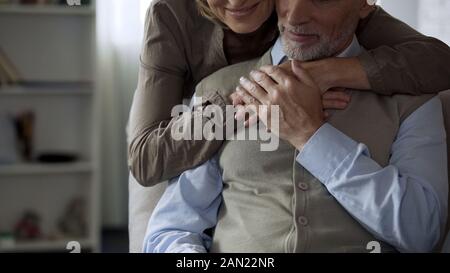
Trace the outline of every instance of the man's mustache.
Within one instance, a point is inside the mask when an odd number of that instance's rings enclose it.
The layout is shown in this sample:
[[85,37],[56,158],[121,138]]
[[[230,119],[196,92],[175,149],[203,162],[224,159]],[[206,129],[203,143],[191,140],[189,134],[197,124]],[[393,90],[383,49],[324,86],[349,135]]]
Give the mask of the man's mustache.
[[291,25],[286,25],[280,24],[279,27],[280,33],[289,32],[300,35],[316,35],[320,36],[320,31],[314,28],[314,27],[303,25],[299,25],[295,26]]

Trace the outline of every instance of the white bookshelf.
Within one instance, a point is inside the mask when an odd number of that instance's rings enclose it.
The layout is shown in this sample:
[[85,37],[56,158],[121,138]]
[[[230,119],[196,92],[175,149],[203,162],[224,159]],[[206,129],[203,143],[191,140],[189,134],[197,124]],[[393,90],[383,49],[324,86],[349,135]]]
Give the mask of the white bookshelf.
[[[25,211],[32,210],[40,214],[42,232],[45,236],[36,241],[21,241],[5,244],[0,240],[0,252],[68,252],[65,247],[69,241],[79,241],[83,251],[100,251],[100,209],[99,132],[100,122],[98,94],[95,89],[95,1],[91,1],[91,5],[86,7],[31,5],[0,5],[0,44],[3,50],[16,67],[26,84],[0,87],[0,113],[16,114],[21,111],[32,110],[35,114],[35,126],[33,143],[35,156],[46,152],[59,151],[78,155],[77,161],[70,163],[17,162],[9,165],[0,165],[0,234],[12,232],[15,224]],[[69,202],[80,197],[86,200],[88,232],[83,238],[60,237],[56,240],[52,237],[58,229],[57,224]]]
[[[7,245],[0,247],[2,251],[10,253],[23,253],[46,252],[52,252],[56,250],[60,252],[65,251],[70,251],[67,248],[67,240],[50,240],[46,241],[38,241],[23,243],[22,241],[12,245]],[[75,238],[71,239],[80,243],[81,249],[92,249],[93,246],[91,240],[82,240]]]
[[10,166],[0,166],[0,175],[5,177],[6,176],[18,176],[43,175],[62,174],[66,174],[89,173],[94,171],[94,165],[90,162],[77,162],[75,163],[60,163],[54,164],[32,163],[22,163],[14,164]]
[[95,16],[95,9],[92,7],[75,7],[55,5],[54,6],[50,5],[22,5],[12,4],[10,5],[6,4],[2,4],[0,7],[0,13],[5,15],[10,14],[14,14],[18,15],[22,14],[35,16],[38,15],[52,15],[59,16],[57,15],[70,16]]
[[51,84],[41,84],[15,85],[0,87],[0,96],[60,96],[72,96],[93,95],[93,85],[90,83],[56,83]]

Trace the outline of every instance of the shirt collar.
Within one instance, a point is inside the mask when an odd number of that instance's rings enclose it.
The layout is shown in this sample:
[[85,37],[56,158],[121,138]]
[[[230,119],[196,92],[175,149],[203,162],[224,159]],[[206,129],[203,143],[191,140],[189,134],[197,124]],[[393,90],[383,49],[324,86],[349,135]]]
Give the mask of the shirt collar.
[[[272,64],[277,65],[281,64],[287,57],[284,52],[283,50],[283,46],[281,37],[279,37],[276,42],[271,52],[272,62]],[[354,36],[351,44],[342,52],[335,57],[339,58],[352,57],[358,56],[361,52],[362,49],[360,45],[356,36]]]

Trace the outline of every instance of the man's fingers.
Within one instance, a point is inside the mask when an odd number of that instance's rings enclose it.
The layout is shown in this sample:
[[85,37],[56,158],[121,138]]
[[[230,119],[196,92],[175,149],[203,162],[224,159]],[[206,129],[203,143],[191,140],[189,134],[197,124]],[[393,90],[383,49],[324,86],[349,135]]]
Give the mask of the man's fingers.
[[230,99],[232,102],[233,106],[242,105],[244,104],[244,102],[240,95],[236,92],[235,92],[230,95]]
[[236,106],[236,112],[235,119],[239,121],[245,120],[244,126],[249,127],[253,125],[257,122],[258,118],[258,109],[256,106],[252,105],[248,106],[247,106],[240,105]]
[[262,66],[260,69],[260,71],[266,73],[276,84],[285,85],[285,84],[291,77],[290,75],[285,72],[280,68],[277,66],[272,66],[268,65],[266,66]]
[[291,62],[293,72],[301,82],[311,87],[316,87],[316,85],[314,81],[308,73],[306,69],[303,68],[300,62],[294,60],[294,61]]
[[252,114],[254,115],[251,115],[245,123],[246,128],[247,127],[251,127],[257,123],[258,121],[258,116],[256,114]]
[[236,120],[243,120],[247,117],[245,117],[246,112],[245,110],[245,106],[241,105],[238,105],[234,108],[236,108],[236,112],[235,117]]
[[250,80],[245,77],[241,77],[240,80],[241,87],[245,89],[248,93],[248,94],[252,96],[262,104],[267,103],[269,98],[268,99],[268,94],[266,90],[263,89],[259,84],[254,82]]
[[257,97],[261,102],[264,102],[264,104],[267,104],[267,100],[269,100],[268,94],[266,93],[272,93],[277,90],[277,85],[267,74],[260,71],[254,70],[250,73],[251,78],[262,88],[263,93],[259,93],[261,94],[261,98]]
[[246,89],[241,86],[238,86],[236,89],[237,94],[238,94],[244,103],[244,104],[249,105],[258,105],[261,103],[251,95],[249,93]]

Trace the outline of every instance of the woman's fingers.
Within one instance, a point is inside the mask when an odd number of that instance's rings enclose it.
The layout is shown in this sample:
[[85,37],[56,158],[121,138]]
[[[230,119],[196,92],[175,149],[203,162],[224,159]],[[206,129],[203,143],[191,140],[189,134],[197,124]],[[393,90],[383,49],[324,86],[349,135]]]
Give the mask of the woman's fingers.
[[229,97],[232,102],[232,104],[233,106],[242,105],[244,104],[244,102],[241,96],[236,92],[233,93],[229,96],[231,97]]
[[344,101],[338,100],[322,100],[324,110],[325,109],[329,109],[342,110],[347,108],[348,104],[349,103]]
[[322,97],[325,100],[339,100],[347,102],[350,102],[351,98],[351,96],[345,92],[343,91],[329,91],[325,93],[324,93]]
[[[324,93],[322,97],[323,108],[326,109],[334,109],[341,110],[346,109],[351,100],[351,96],[344,91],[329,91],[325,93]],[[342,90],[344,89],[340,89],[338,90]]]

